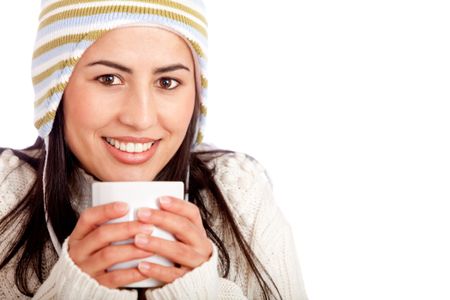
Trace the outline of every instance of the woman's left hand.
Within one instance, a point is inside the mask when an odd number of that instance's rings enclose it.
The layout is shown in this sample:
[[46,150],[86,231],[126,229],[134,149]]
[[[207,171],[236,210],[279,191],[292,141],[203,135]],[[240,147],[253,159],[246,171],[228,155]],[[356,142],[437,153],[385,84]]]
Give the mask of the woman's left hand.
[[174,235],[177,241],[171,241],[149,235],[141,234],[136,235],[134,241],[136,246],[144,250],[166,258],[171,261],[181,266],[179,267],[168,267],[157,264],[145,262],[141,262],[138,268],[141,273],[149,278],[155,279],[165,283],[170,283],[208,260],[212,253],[212,243],[208,238],[205,230],[203,226],[199,210],[197,206],[187,201],[172,197],[162,197],[160,200],[160,206],[161,210],[145,208],[138,209],[138,221],[145,223],[152,224]]

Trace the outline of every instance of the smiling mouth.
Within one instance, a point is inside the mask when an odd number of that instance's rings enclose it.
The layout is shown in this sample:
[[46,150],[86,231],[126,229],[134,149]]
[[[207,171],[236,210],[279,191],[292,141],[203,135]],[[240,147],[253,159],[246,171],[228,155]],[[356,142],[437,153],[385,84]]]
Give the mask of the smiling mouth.
[[158,140],[150,142],[142,143],[132,142],[128,142],[120,141],[116,139],[109,137],[103,137],[104,140],[109,144],[119,150],[124,152],[131,153],[139,153],[148,151],[154,143],[156,143]]

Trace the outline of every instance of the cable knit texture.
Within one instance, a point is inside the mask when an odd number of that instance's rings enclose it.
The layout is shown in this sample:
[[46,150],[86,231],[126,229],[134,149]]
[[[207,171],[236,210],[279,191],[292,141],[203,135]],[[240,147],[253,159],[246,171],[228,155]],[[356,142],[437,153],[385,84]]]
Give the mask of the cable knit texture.
[[[216,167],[215,179],[225,198],[245,238],[250,244],[252,249],[274,280],[284,299],[307,300],[290,227],[274,201],[272,187],[270,180],[261,164],[251,157],[242,153],[224,154],[211,161],[208,167]],[[236,246],[220,230],[221,221],[218,217],[213,223],[213,227],[225,243],[231,259],[230,272],[227,278],[219,278],[218,249],[213,245],[213,254],[209,260],[187,274],[171,283],[159,288],[146,291],[146,298],[158,300],[169,299],[261,299],[262,295],[257,280],[245,259]],[[47,274],[44,284],[40,284],[35,275],[30,273],[31,283],[35,292],[34,299],[137,299],[137,292],[133,290],[110,289],[100,285],[76,266],[68,254],[66,238],[60,258],[56,255],[49,244],[47,248],[44,274]],[[0,154],[0,217],[5,216],[28,192],[36,178],[34,171],[30,166],[15,156],[9,149]],[[17,255],[7,266],[0,271],[0,299],[25,299],[29,298],[20,293],[14,284],[14,273]],[[0,254],[4,252],[19,226],[13,226],[1,237]],[[80,199],[79,208],[90,206],[89,200]]]

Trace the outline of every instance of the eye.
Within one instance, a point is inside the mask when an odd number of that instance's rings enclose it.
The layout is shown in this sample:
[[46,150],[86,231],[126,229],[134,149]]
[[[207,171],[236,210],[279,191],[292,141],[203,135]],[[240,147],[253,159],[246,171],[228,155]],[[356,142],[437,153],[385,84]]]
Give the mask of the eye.
[[[122,83],[122,82],[118,76],[113,74],[107,74],[97,77],[96,80],[97,80],[104,85],[109,86],[118,85]],[[118,79],[118,81],[116,80],[114,79]]]
[[180,82],[172,78],[162,78],[158,80],[158,85],[164,89],[170,90],[175,89],[179,84],[180,86]]

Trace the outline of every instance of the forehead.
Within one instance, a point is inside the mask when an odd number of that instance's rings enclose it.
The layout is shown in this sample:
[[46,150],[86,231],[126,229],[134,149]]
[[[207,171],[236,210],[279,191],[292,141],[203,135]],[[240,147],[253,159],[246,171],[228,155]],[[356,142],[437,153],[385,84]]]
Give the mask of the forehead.
[[142,64],[147,63],[159,63],[172,62],[176,60],[192,66],[193,62],[191,50],[184,38],[173,32],[162,28],[147,26],[127,26],[129,27],[117,28],[109,31],[102,36],[90,47],[86,51],[83,55],[82,60],[110,57],[128,61],[130,63],[134,62]]

